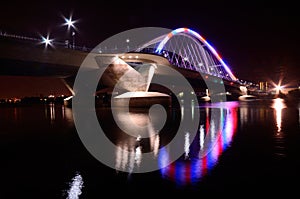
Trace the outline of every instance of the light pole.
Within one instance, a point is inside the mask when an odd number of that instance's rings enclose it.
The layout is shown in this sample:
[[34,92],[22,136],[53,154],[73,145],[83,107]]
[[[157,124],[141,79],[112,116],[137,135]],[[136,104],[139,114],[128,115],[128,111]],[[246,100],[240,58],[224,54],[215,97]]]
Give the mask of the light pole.
[[70,30],[71,28],[72,43],[72,49],[75,49],[75,30],[77,30],[74,24],[78,21],[74,20],[72,20],[72,15],[68,18],[67,18],[63,16],[63,17],[65,21],[66,22],[62,25],[67,25],[68,29],[69,32]]
[[75,48],[75,31],[72,31],[72,41],[73,39],[72,44],[74,50]]
[[48,45],[53,47],[53,42],[52,44],[53,40],[54,39],[49,39],[49,35],[45,36],[47,37],[41,36],[42,40],[41,43],[45,45],[45,47],[46,49]]

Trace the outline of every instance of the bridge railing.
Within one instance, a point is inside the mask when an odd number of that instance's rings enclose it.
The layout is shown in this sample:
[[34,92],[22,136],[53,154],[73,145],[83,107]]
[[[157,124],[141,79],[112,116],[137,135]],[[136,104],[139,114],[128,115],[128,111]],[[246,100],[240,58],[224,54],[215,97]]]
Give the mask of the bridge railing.
[[[44,41],[40,38],[38,38],[26,36],[14,34],[9,33],[0,30],[0,37],[5,38],[12,39],[18,41],[23,41],[35,43],[41,43]],[[73,45],[69,43],[58,41],[52,41],[51,44],[55,47],[62,47],[74,50],[89,52],[94,48],[91,48],[84,46]]]

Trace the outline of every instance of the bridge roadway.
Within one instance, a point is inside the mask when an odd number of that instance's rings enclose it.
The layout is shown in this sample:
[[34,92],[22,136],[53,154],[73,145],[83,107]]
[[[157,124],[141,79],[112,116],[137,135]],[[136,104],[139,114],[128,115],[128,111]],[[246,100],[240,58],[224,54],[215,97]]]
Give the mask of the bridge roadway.
[[88,53],[86,52],[73,50],[66,48],[61,47],[53,48],[49,46],[45,50],[44,45],[28,41],[0,37],[0,75],[13,75],[20,76],[24,75],[33,76],[55,76],[64,78],[71,75],[76,74],[80,65]]
[[[58,77],[67,80],[67,83],[72,87],[73,82],[79,68],[89,53],[88,58],[93,58],[87,62],[91,65],[91,69],[99,67],[95,58],[104,55],[97,53],[92,53],[70,49],[62,47],[57,47],[53,48],[49,45],[46,49],[44,45],[38,44],[31,41],[26,41],[0,37],[0,75],[21,76],[39,76]],[[164,57],[151,54],[139,53],[125,53],[127,54],[117,55],[127,63],[154,63],[158,65],[166,65],[175,69],[185,76],[194,88],[196,92],[204,94],[207,87],[206,85],[207,81],[215,82],[218,78],[208,75],[201,75],[199,72],[176,67],[170,64]],[[232,94],[235,98],[241,95],[238,83],[223,79],[226,91]],[[156,75],[166,76],[166,78],[171,78],[168,72],[164,71],[163,67],[157,67],[155,70],[154,79]],[[149,89],[160,90],[163,92],[164,88],[151,85]],[[107,87],[114,85],[103,85],[98,88],[101,89],[107,89]]]

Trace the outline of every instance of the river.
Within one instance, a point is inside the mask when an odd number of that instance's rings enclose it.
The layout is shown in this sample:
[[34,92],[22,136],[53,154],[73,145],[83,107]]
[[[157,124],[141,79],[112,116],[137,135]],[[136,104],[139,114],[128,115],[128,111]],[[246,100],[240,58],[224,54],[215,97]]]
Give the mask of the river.
[[[156,196],[170,196],[174,193],[195,194],[208,194],[212,196],[217,193],[235,195],[241,192],[245,194],[274,193],[298,193],[297,185],[300,173],[300,102],[292,103],[280,99],[260,100],[244,102],[237,101],[218,103],[203,103],[189,111],[191,122],[198,122],[196,132],[181,131],[179,126],[183,111],[171,108],[165,111],[166,119],[162,125],[159,114],[150,118],[147,110],[137,109],[131,110],[129,115],[123,115],[120,111],[114,117],[110,108],[100,107],[96,109],[99,122],[104,132],[111,142],[116,146],[114,152],[106,151],[114,164],[112,168],[100,161],[87,149],[76,129],[72,109],[59,104],[43,104],[0,108],[1,185],[0,198],[66,198],[70,199],[83,198],[105,198],[107,194],[113,196],[140,198],[152,194]],[[146,132],[137,132],[134,136],[123,133],[135,128],[127,123],[129,118],[139,125],[148,125]],[[151,155],[153,163],[161,169],[146,172],[138,172],[140,168],[150,163],[145,154]],[[172,162],[174,148],[182,155]],[[193,119],[196,110],[199,114],[199,121]],[[210,135],[210,143],[205,142]]]

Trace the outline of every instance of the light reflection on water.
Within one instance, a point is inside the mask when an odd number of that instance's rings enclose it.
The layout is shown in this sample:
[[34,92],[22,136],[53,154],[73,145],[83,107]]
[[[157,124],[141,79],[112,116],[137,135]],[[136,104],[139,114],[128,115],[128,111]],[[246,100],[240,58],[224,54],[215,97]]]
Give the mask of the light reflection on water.
[[60,121],[61,119],[65,120],[71,124],[73,123],[73,120],[72,109],[64,106],[64,105],[52,103],[50,103],[44,105],[44,112],[45,118],[49,119],[52,125],[56,120]]
[[[170,165],[166,167],[161,169],[162,177],[173,180],[180,185],[184,185],[196,183],[200,181],[202,177],[203,177],[215,166],[217,162],[219,157],[222,153],[229,146],[236,131],[237,125],[237,112],[238,108],[233,104],[229,104],[228,108],[221,106],[218,108],[219,114],[219,121],[211,120],[209,118],[209,111],[205,110],[206,114],[205,119],[205,124],[200,125],[196,138],[192,143],[189,148],[189,159],[183,158],[178,160]],[[210,145],[211,149],[206,155],[199,157],[202,148],[203,148],[205,136],[210,134],[211,137],[218,136]],[[162,150],[159,156],[159,161],[167,161],[170,151]]]
[[[226,104],[215,104],[211,107],[200,108],[199,111],[202,111],[204,117],[200,118],[200,124],[195,139],[190,137],[190,132],[176,132],[182,135],[182,142],[177,143],[178,147],[182,148],[183,154],[181,158],[168,166],[161,169],[161,174],[163,178],[171,179],[180,184],[192,183],[200,180],[210,169],[214,167],[219,157],[225,149],[229,146],[237,127],[238,104],[236,103],[230,102]],[[153,161],[156,161],[158,165],[164,165],[169,162],[172,149],[164,146],[160,140],[164,139],[164,135],[154,133],[155,122],[148,127],[152,127],[148,131],[150,137],[138,140],[134,137],[118,137],[117,147],[115,153],[115,169],[128,171],[129,176],[133,169],[143,163],[143,152],[155,151],[154,154]],[[150,121],[148,117],[147,112],[143,114],[140,112],[130,112],[130,118],[137,118],[137,123],[144,124]],[[207,154],[201,154],[205,148],[209,148]],[[192,118],[193,111],[190,112],[181,110],[181,112],[190,113]],[[206,140],[206,136],[211,136],[208,144]],[[117,119],[124,118],[121,116],[117,116]],[[126,126],[127,130],[131,130],[129,126]],[[215,115],[212,117],[212,109]],[[148,142],[151,145],[144,144]]]
[[135,166],[138,167],[140,166],[142,158],[142,153],[141,146],[132,147],[136,144],[127,145],[129,144],[123,143],[119,143],[116,148],[115,157],[115,169],[118,170],[126,170],[130,173],[132,172]]
[[[53,185],[57,186],[60,194],[64,191],[64,198],[79,198],[95,189],[99,191],[98,184],[104,181],[105,188],[120,188],[125,184],[122,172],[114,172],[120,168],[124,168],[129,173],[145,164],[144,153],[153,151],[153,160],[159,165],[166,165],[172,153],[172,148],[163,147],[169,143],[172,128],[182,116],[176,112],[168,112],[167,128],[159,132],[155,121],[149,119],[146,112],[131,112],[132,118],[138,119],[138,124],[143,125],[148,122],[152,122],[146,134],[149,138],[138,137],[120,136],[112,118],[102,109],[104,121],[109,134],[113,134],[116,148],[111,157],[115,160],[115,169],[98,167],[101,163],[92,161],[77,137],[72,115],[72,109],[56,104],[51,105],[43,104],[38,106],[12,107],[4,107],[0,109],[1,145],[3,151],[9,151],[2,155],[2,167],[4,179],[2,186],[13,191],[17,191],[14,182],[19,182],[20,177],[25,176],[28,182],[22,185],[26,190],[36,186],[44,193],[53,193]],[[199,187],[203,184],[215,187],[215,184],[207,184],[214,180],[202,180],[216,165],[220,165],[212,175],[212,179],[221,180],[228,171],[232,172],[231,182],[234,187],[239,186],[240,182],[250,181],[251,188],[256,185],[258,178],[262,178],[262,173],[267,170],[272,177],[269,182],[282,175],[278,183],[283,181],[290,186],[289,177],[295,176],[294,180],[299,177],[299,149],[300,103],[295,104],[279,99],[260,102],[239,102],[235,104],[226,103],[226,105],[204,105],[193,111],[201,111],[199,129],[195,138],[191,137],[192,131],[177,132],[181,135],[181,141],[176,146],[182,150],[182,158],[157,172],[142,174],[132,174],[131,181],[126,184],[130,186],[132,182],[140,184],[139,188],[143,188],[144,177],[159,186],[165,182],[180,185],[195,185]],[[217,137],[216,144],[211,152],[199,159],[198,153],[205,148],[207,136]],[[68,171],[80,171],[69,178]],[[216,110],[218,117],[212,119],[212,110]],[[186,116],[192,116],[193,112],[183,111]],[[225,184],[232,185],[227,182],[216,186],[221,189]],[[220,156],[226,151],[223,161],[220,161]],[[126,122],[127,117],[118,117]],[[110,185],[103,179],[111,180]],[[228,147],[233,143],[232,148],[228,151]],[[236,131],[238,135],[233,142]],[[162,185],[161,190],[168,189]],[[41,178],[46,180],[41,184]],[[141,180],[135,176],[142,176]],[[121,152],[120,148],[127,149]],[[253,171],[250,176],[248,171]],[[260,161],[254,161],[253,157]],[[226,169],[222,166],[226,163]],[[238,173],[234,173],[238,167]],[[276,161],[274,165],[274,157]]]
[[272,108],[276,109],[275,110],[276,119],[277,131],[279,133],[281,132],[282,116],[282,109],[286,108],[286,106],[283,99],[279,98],[273,100]]
[[190,148],[189,150],[190,146],[190,143],[191,145],[190,140],[190,136],[189,132],[186,132],[185,135],[184,149],[185,155],[184,153],[185,157],[186,160],[189,156]]
[[[193,141],[188,131],[177,133],[182,133],[182,143],[178,143],[178,147],[181,147],[183,151],[183,156],[175,162],[160,170],[162,178],[173,181],[179,185],[197,184],[209,172],[215,167],[221,155],[232,142],[237,126],[239,119],[241,128],[247,127],[248,124],[259,120],[262,121],[272,118],[274,112],[274,125],[276,125],[276,132],[274,132],[274,145],[275,149],[274,154],[278,157],[285,157],[285,136],[282,127],[283,110],[287,107],[283,99],[275,99],[266,107],[248,105],[242,106],[236,102],[228,102],[224,105],[220,104],[208,105],[199,108],[202,115],[198,131]],[[147,125],[148,127],[145,132],[136,132],[136,137],[117,137],[115,156],[115,169],[127,171],[129,177],[135,168],[139,168],[143,161],[143,153],[154,152],[153,160],[159,165],[165,165],[169,160],[172,149],[164,147],[164,136],[159,133],[158,128],[154,121],[149,119],[148,112],[130,112],[130,117],[135,121],[137,125],[143,126]],[[63,107],[59,111],[53,106],[48,106],[45,111],[48,115],[49,120],[54,121],[56,115],[61,114],[63,118],[72,121],[72,114],[71,109]],[[206,136],[210,136],[212,140],[216,140],[215,144],[210,152],[199,159],[198,153],[205,147]],[[131,126],[126,126],[126,117],[118,114],[117,119],[124,121],[125,129],[130,130]],[[212,111],[213,109],[218,111],[218,117],[212,117]],[[192,108],[190,114],[193,119],[195,109]],[[17,110],[14,110],[14,118],[18,119]],[[169,117],[175,121],[176,116],[172,115]],[[300,126],[300,105],[298,111]],[[181,113],[187,114],[187,111],[181,110]],[[142,138],[139,134],[143,135]]]
[[55,104],[54,103],[50,103],[49,105],[50,109],[50,117],[52,123],[55,119]]
[[82,177],[78,172],[74,177],[70,183],[70,187],[68,191],[68,194],[67,199],[79,199],[79,197],[82,193],[83,184],[83,180]]
[[[127,171],[130,175],[136,167],[137,170],[142,162],[143,153],[153,152],[153,159],[156,159],[157,157],[160,145],[160,137],[158,131],[160,124],[154,125],[161,122],[157,121],[156,123],[154,118],[151,119],[147,111],[141,110],[143,111],[135,111],[127,113],[123,111],[117,111],[115,117],[118,122],[120,128],[125,130],[124,132],[130,132],[130,134],[123,133],[122,131],[116,131],[117,133],[115,145],[115,168],[118,172],[120,170]],[[136,126],[139,126],[138,131],[136,130]],[[156,114],[156,121],[158,117]],[[130,116],[130,122],[128,122],[129,118]]]
[[286,106],[284,100],[280,98],[278,98],[273,100],[272,108],[274,108],[276,123],[277,131],[274,136],[275,146],[275,155],[277,155],[279,157],[284,157],[286,156],[285,147],[285,136],[283,131],[282,130],[282,110],[287,107]]

